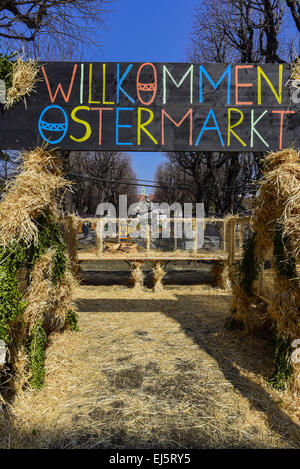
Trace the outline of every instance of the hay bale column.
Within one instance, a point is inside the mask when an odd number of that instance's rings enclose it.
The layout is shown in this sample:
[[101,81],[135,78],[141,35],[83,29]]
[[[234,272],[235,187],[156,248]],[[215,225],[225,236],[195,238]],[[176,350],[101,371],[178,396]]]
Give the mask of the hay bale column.
[[[77,330],[77,320],[76,309],[73,303],[73,293],[76,282],[72,272],[72,268],[61,233],[57,201],[58,191],[69,186],[69,182],[63,178],[60,168],[60,162],[53,153],[41,148],[24,154],[20,172],[15,179],[8,187],[0,205],[0,339],[5,341],[9,350],[10,362],[13,372],[12,381],[16,391],[26,383],[36,388],[42,387],[44,380],[44,349],[49,335],[54,331],[61,331],[67,328]],[[21,290],[19,279],[26,269],[29,283],[25,291]]]
[[166,272],[164,268],[164,263],[160,261],[154,261],[154,264],[152,269],[153,279],[153,287],[154,291],[162,291],[163,289],[163,282],[162,284],[163,279],[166,274]]
[[131,269],[131,273],[130,284],[131,284],[133,288],[139,288],[139,289],[143,288],[144,275],[143,272],[143,261],[137,261],[137,260],[130,263]]

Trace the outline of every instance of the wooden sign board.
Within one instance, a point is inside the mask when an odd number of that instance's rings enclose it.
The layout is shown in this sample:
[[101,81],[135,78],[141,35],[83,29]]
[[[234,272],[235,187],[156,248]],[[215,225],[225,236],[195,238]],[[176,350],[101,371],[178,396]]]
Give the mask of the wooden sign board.
[[26,106],[23,101],[7,112],[1,103],[0,132],[0,149],[28,149],[47,141],[50,147],[69,150],[152,151],[269,151],[291,146],[300,147],[300,107],[299,90],[292,87],[289,65],[275,64],[240,64],[236,65],[176,63],[85,63],[50,62],[41,64],[39,80],[33,93],[26,98]]

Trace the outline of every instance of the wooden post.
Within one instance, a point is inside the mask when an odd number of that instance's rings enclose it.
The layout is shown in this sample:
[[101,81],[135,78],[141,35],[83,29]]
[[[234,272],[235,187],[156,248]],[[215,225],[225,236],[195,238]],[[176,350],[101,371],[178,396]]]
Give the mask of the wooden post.
[[147,254],[149,254],[151,245],[150,234],[150,227],[148,222],[147,221],[146,230],[146,246]]
[[227,251],[227,230],[228,224],[226,220],[224,218],[223,221],[223,250],[225,254]]
[[101,219],[97,224],[96,227],[96,254],[100,256],[103,251],[103,223]]
[[197,254],[197,219],[193,219],[192,221],[192,225],[194,232],[194,241],[193,250],[194,254]]
[[174,220],[174,251],[178,250],[177,249],[177,225],[175,217],[173,220]]
[[121,241],[120,236],[120,218],[118,218],[118,243],[122,242]]
[[244,231],[244,223],[243,221],[239,221],[239,250],[242,250],[243,248]]
[[232,217],[229,221],[229,236],[228,263],[230,267],[234,262],[235,258],[235,219],[233,218]]
[[235,260],[236,246],[236,220],[235,217],[232,221],[232,262],[233,264]]
[[70,260],[72,272],[76,275],[78,273],[79,269],[78,255],[77,236],[78,220],[76,216],[73,214],[66,217],[64,223],[64,240],[65,240]]

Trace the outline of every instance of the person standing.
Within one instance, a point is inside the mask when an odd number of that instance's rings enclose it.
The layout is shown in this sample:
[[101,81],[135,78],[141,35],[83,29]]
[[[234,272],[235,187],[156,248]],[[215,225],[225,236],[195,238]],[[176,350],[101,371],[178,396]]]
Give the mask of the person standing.
[[87,238],[88,237],[90,224],[86,222],[85,222],[82,227],[83,232],[84,234],[84,238]]

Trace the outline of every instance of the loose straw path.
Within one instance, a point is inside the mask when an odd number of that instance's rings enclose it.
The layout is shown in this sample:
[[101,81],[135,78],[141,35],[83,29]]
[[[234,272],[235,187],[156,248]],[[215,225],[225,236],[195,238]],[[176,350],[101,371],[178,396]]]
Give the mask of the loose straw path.
[[265,384],[271,369],[270,352],[263,339],[243,337],[241,333],[224,331],[223,324],[230,305],[230,293],[207,286],[186,286],[166,287],[163,292],[155,293],[149,290],[130,290],[126,287],[92,287],[80,287],[78,294],[80,313],[80,333],[57,334],[47,351],[45,388],[39,392],[33,391],[18,397],[11,408],[11,425],[6,425],[1,443],[2,447],[118,448],[127,447],[183,448],[198,447],[226,448],[231,447],[273,448],[280,447],[300,447],[299,398],[273,391]]

